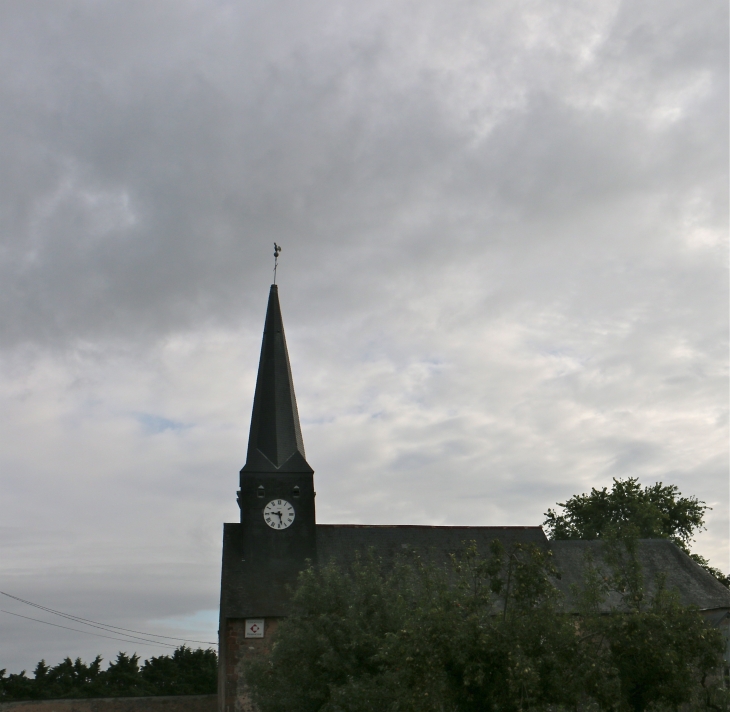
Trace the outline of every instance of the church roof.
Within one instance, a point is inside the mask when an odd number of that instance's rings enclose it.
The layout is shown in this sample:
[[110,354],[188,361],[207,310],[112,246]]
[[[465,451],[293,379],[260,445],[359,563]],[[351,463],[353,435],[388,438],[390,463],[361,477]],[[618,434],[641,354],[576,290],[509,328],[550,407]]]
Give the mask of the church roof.
[[[387,561],[407,550],[414,550],[434,563],[447,564],[451,554],[459,555],[470,542],[474,542],[482,555],[487,555],[490,543],[497,538],[508,551],[515,544],[531,544],[550,549],[560,577],[553,582],[565,597],[569,609],[576,604],[574,590],[582,584],[586,565],[589,560],[608,575],[611,571],[605,561],[604,542],[576,540],[548,541],[540,526],[473,526],[396,526],[328,525],[317,524],[317,551],[319,564],[334,563],[346,567],[353,563],[357,552],[363,554],[370,551],[376,556]],[[667,589],[677,591],[683,605],[693,605],[701,610],[730,609],[730,591],[670,541],[662,539],[646,539],[638,541],[637,558],[642,571],[646,595],[650,597],[655,591],[657,583],[661,577]],[[604,608],[608,610],[620,604],[619,594],[611,593],[604,602]]]
[[[498,539],[508,551],[514,544],[532,544],[552,550],[554,563],[560,575],[554,582],[564,596],[569,610],[576,605],[574,584],[580,587],[589,557],[598,568],[609,574],[610,570],[604,559],[603,541],[548,541],[540,526],[411,526],[331,525],[317,524],[316,528],[317,562],[322,565],[332,562],[346,569],[353,564],[358,554],[366,555],[370,552],[387,562],[408,551],[414,551],[436,564],[448,564],[451,554],[459,555],[470,542],[475,542],[480,553],[487,555],[490,542]],[[721,584],[670,541],[656,539],[638,541],[637,556],[643,574],[646,594],[649,598],[655,592],[658,575],[664,576],[666,589],[678,591],[682,604],[695,606],[703,611],[730,611],[730,591]],[[272,616],[287,615],[289,610],[288,598],[282,585],[279,589],[266,591],[261,597],[249,597],[244,592],[247,586],[242,557],[240,524],[225,524],[222,600],[223,617]],[[603,603],[604,611],[620,605],[618,594],[611,593]]]
[[270,288],[251,422],[247,458],[243,471],[260,473],[273,472],[312,472],[306,461],[292,376],[279,301],[277,284]]
[[335,525],[317,524],[317,554],[320,565],[333,561],[342,566],[348,566],[353,563],[357,552],[364,554],[371,550],[377,557],[388,560],[408,550],[415,551],[437,562],[448,562],[451,554],[460,554],[471,541],[475,542],[479,551],[487,554],[490,543],[497,539],[508,549],[516,543],[547,546],[548,542],[541,527],[537,526],[431,526],[409,525]]
[[[665,589],[677,591],[682,605],[693,605],[701,610],[730,609],[730,591],[671,541],[663,539],[644,539],[638,541],[637,558],[641,566],[645,596],[651,597],[659,581],[663,578]],[[580,587],[587,562],[591,562],[606,574],[610,574],[610,570],[604,559],[604,542],[597,540],[556,540],[550,542],[555,564],[562,577],[555,583],[566,597],[569,606],[574,603],[574,584]],[[619,605],[620,599],[617,593],[611,592],[603,604],[606,609]]]
[[[386,562],[408,550],[420,553],[439,563],[448,561],[451,553],[458,553],[472,540],[476,541],[480,551],[486,551],[490,543],[498,538],[507,549],[516,543],[548,546],[548,541],[540,527],[506,527],[414,526],[326,525],[316,524],[316,559],[319,564],[334,562],[345,569],[354,562],[357,554],[367,555],[371,551]],[[241,524],[226,524],[224,528],[223,563],[221,593],[221,618],[271,617],[286,616],[289,612],[289,595],[283,580],[276,586],[259,586],[260,581],[269,581],[277,573],[273,568],[263,576],[261,570],[252,571],[247,566]],[[295,576],[286,582],[293,587],[297,581]]]

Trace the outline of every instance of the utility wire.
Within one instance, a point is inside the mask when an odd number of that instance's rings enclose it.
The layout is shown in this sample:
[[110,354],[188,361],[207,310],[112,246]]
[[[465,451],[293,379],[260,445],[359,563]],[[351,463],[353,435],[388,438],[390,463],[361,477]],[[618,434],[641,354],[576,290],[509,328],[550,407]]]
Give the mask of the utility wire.
[[[128,639],[133,639],[144,642],[153,644],[157,644],[158,641],[147,638],[143,638],[138,636],[123,634]],[[105,627],[84,623],[82,623],[91,627],[103,630],[106,632],[116,633],[116,631],[110,630]],[[27,616],[23,616],[7,611],[1,611],[4,612],[21,617],[29,618]],[[35,620],[39,622],[47,622],[40,619],[28,618],[31,620]],[[172,647],[176,647],[175,645],[159,642],[162,645],[168,645]],[[57,625],[55,624],[47,623],[50,625]],[[73,631],[78,629],[69,629]],[[56,626],[60,628],[64,626]],[[71,620],[75,620],[72,617]]]
[[[123,628],[98,622],[64,613],[29,601],[7,593],[0,591],[0,594],[28,605],[62,617],[70,620],[113,633],[121,631],[125,634],[134,633],[152,638],[160,638],[179,641],[196,643],[206,645],[217,645],[217,643],[206,641],[195,640],[155,634]],[[136,636],[127,636],[133,638]]]
[[137,644],[150,645],[159,645],[176,648],[174,644],[152,641],[137,643],[139,642],[123,638],[113,637],[79,629],[72,628],[56,624],[26,616],[0,609],[0,612],[29,620],[38,622],[72,631],[84,633],[90,635],[126,642]]

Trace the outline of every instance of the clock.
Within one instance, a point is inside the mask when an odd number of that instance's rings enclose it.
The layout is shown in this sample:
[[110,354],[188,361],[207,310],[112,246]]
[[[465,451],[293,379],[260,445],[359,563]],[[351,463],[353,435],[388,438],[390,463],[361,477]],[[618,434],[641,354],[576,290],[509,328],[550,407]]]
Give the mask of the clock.
[[273,529],[278,530],[286,529],[293,523],[295,516],[295,511],[293,505],[283,499],[276,499],[269,502],[263,509],[263,514],[266,524]]

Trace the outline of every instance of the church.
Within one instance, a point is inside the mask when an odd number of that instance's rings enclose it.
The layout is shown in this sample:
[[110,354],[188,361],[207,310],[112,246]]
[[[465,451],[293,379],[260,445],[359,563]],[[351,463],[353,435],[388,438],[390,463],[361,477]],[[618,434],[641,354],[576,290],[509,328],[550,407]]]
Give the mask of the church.
[[[572,583],[579,583],[586,550],[601,545],[594,541],[548,541],[540,526],[400,526],[336,525],[316,524],[314,471],[306,459],[277,289],[275,284],[270,287],[252,414],[246,462],[240,473],[240,487],[237,494],[241,523],[224,523],[220,608],[218,705],[220,712],[246,712],[251,709],[243,679],[243,664],[247,658],[268,649],[278,621],[288,613],[287,587],[293,587],[306,562],[324,563],[334,561],[346,567],[358,552],[372,551],[387,560],[405,549],[414,549],[446,561],[451,553],[458,553],[467,541],[475,541],[480,551],[486,551],[489,543],[498,538],[507,548],[518,542],[550,548],[562,578],[556,584],[569,596]],[[667,540],[642,540],[638,552],[648,582],[659,573],[665,574],[667,586],[678,589],[682,603],[696,605],[712,623],[727,631],[730,614],[730,591]]]

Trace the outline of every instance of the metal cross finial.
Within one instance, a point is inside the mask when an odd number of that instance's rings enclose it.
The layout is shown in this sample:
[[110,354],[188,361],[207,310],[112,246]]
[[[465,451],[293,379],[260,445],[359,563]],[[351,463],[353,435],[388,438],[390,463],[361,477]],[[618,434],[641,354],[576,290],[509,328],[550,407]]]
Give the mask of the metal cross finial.
[[274,255],[275,261],[274,270],[274,284],[276,284],[276,280],[278,263],[278,258],[282,250],[281,246],[274,242]]

